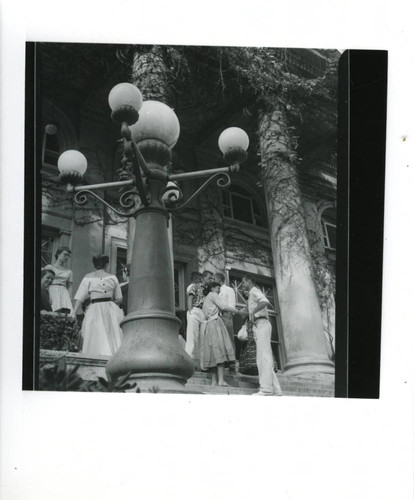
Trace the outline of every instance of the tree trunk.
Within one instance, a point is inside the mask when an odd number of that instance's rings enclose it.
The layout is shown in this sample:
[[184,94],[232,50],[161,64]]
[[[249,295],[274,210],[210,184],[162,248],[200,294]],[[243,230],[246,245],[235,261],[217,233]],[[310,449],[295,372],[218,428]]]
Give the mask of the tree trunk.
[[333,373],[335,368],[329,358],[325,340],[320,307],[314,281],[312,277],[312,267],[311,256],[306,229],[304,212],[294,164],[295,157],[293,140],[289,135],[287,122],[283,110],[277,109],[262,115],[259,122],[260,143],[263,181],[267,204],[276,282],[277,285],[287,363],[284,368],[288,373],[297,374],[308,372]]

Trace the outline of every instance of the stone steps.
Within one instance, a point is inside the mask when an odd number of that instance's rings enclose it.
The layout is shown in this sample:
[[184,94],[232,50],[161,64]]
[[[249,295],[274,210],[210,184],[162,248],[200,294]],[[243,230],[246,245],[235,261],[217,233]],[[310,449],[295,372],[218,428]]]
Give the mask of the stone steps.
[[[211,373],[196,371],[186,384],[186,388],[190,393],[226,395],[250,395],[259,390],[258,377],[225,371],[225,380],[232,387],[225,387],[211,386]],[[334,375],[314,374],[295,376],[290,376],[283,373],[277,373],[284,396],[334,397]],[[106,377],[105,369],[109,356],[98,356],[92,357],[79,353],[44,350],[40,350],[40,363],[56,362],[61,357],[66,356],[68,367],[79,365],[77,373],[85,380],[95,380],[99,377]]]
[[[252,394],[259,390],[259,381],[257,376],[250,376],[239,374],[236,375],[225,373],[225,380],[232,386],[228,388],[224,387],[211,386],[211,374],[203,372],[196,372],[187,382],[186,388],[192,391],[213,394]],[[295,396],[334,397],[334,376],[304,376],[300,377],[296,376],[289,376],[279,373],[278,376],[282,390],[284,395]]]

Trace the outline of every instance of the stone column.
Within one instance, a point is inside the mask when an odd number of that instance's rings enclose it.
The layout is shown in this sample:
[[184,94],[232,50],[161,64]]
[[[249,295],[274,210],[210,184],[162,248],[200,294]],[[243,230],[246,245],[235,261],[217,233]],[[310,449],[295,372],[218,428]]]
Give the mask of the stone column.
[[310,372],[323,373],[334,373],[334,365],[329,358],[324,333],[320,307],[314,281],[312,277],[312,268],[311,257],[305,222],[303,207],[294,164],[295,157],[293,144],[288,132],[288,126],[283,111],[278,109],[263,114],[260,118],[259,127],[263,182],[266,197],[275,274],[278,293],[287,363],[284,367],[287,373],[292,375]]
[[330,359],[334,360],[335,350],[335,303],[334,292],[335,280],[334,271],[328,263],[323,242],[321,223],[319,213],[318,206],[327,204],[304,198],[303,201],[308,238],[310,246],[312,258],[313,275],[316,276],[316,287],[320,305],[325,337],[326,342]]

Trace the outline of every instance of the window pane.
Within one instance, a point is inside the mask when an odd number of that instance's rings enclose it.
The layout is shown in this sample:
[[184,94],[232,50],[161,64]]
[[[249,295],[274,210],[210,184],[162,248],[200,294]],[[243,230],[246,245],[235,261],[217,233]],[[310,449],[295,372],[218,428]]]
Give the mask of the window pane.
[[127,262],[127,248],[117,247],[117,251],[116,270],[116,275],[119,281],[119,282],[123,282],[123,270],[126,266]]
[[230,285],[234,288],[236,296],[236,304],[244,307],[246,305],[247,301],[247,296],[245,296],[241,285],[241,278],[235,277],[230,275]]
[[252,203],[254,216],[256,225],[262,227],[267,227],[266,220],[263,216],[256,200],[252,199]]
[[234,193],[232,193],[232,197],[233,215],[234,219],[246,222],[252,224],[253,222],[251,203],[252,200],[241,197]]
[[331,248],[336,249],[336,226],[328,224],[326,224],[326,227],[329,239],[330,247]]
[[41,243],[41,268],[45,267],[47,265],[52,263],[53,238],[52,236],[42,236]]
[[233,193],[239,194],[246,197],[251,197],[251,194],[247,191],[236,184],[232,184],[230,188],[230,191]]

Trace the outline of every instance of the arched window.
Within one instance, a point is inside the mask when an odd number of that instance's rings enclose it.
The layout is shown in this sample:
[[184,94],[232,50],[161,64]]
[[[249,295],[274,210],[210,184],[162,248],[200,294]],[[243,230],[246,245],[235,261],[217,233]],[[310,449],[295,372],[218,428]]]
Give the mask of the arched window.
[[321,213],[321,220],[323,243],[325,248],[329,250],[336,250],[336,210],[331,207],[324,209]]
[[222,191],[222,203],[223,215],[230,218],[247,223],[261,227],[267,227],[267,218],[263,209],[253,194],[240,186],[232,184],[229,189]]

